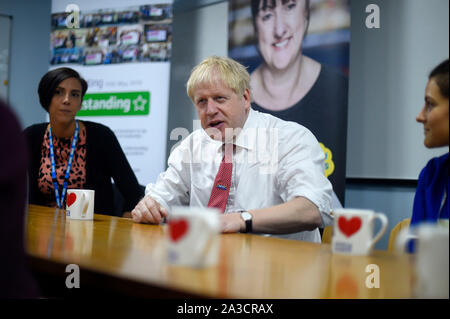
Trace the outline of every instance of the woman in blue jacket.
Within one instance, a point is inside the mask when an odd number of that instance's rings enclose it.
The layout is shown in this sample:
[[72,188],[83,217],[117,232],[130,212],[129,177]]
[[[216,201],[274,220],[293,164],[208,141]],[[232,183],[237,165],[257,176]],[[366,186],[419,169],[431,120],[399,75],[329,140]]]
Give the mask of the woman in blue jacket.
[[[430,222],[435,223],[445,219],[448,223],[449,215],[449,152],[441,156],[431,159],[420,174],[414,201],[413,212],[411,220],[411,227],[423,222]],[[449,146],[449,60],[447,59],[436,67],[430,74],[427,86],[425,92],[425,104],[421,111],[417,116],[416,121],[424,125],[424,130],[425,138],[424,143],[427,148],[431,148]]]

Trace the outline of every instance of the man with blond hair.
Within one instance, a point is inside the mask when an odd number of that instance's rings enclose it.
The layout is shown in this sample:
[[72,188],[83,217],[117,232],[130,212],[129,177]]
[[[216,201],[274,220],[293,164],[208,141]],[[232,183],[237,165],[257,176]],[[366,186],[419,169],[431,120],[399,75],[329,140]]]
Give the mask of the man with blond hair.
[[168,160],[168,169],[159,176],[156,182],[147,185],[145,195],[132,212],[134,222],[158,224],[168,217],[171,206],[215,207],[222,212],[222,233],[247,232],[265,234],[275,234],[281,237],[314,242],[320,242],[319,228],[331,224],[330,207],[332,188],[324,173],[324,154],[317,140],[309,130],[298,124],[281,120],[275,117],[251,109],[250,76],[243,66],[230,58],[213,56],[206,59],[194,68],[187,83],[187,93],[196,108],[202,128],[193,132],[174,149]]

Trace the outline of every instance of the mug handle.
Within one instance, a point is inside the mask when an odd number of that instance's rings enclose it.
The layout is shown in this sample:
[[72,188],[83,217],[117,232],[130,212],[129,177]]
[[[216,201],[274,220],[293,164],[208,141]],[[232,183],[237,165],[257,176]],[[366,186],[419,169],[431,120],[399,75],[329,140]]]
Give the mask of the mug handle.
[[84,218],[88,209],[89,204],[90,200],[89,199],[89,195],[83,192],[82,194],[82,198],[81,209],[82,207],[81,216]]
[[395,244],[395,251],[399,253],[405,253],[406,247],[406,245],[410,240],[419,238],[418,237],[418,236],[409,232],[409,228],[404,228],[406,229],[402,229],[398,235]]
[[373,223],[375,219],[377,219],[378,218],[381,222],[382,223],[380,231],[377,234],[372,240],[369,245],[369,249],[372,249],[376,242],[378,242],[380,239],[384,234],[387,228],[388,222],[388,220],[386,216],[382,213],[375,213],[371,221]]

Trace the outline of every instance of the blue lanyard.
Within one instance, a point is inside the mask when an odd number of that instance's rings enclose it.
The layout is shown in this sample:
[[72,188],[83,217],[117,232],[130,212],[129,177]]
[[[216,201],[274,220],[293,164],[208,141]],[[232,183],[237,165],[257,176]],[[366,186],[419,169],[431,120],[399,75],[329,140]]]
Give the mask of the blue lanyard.
[[67,189],[67,183],[70,173],[70,171],[77,142],[79,129],[78,123],[76,120],[76,128],[73,136],[69,159],[64,179],[63,190],[62,188],[61,200],[59,194],[59,186],[57,180],[56,174],[55,163],[53,143],[51,129],[51,125],[49,128],[49,136],[50,152],[51,164],[52,178],[54,185],[55,195],[58,208],[62,209],[62,207]]

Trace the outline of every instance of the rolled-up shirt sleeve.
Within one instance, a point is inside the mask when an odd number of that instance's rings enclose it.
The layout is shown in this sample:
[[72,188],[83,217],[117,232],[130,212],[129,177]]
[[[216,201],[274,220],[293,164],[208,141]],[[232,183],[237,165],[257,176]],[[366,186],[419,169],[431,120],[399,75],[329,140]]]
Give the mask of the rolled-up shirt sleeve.
[[281,134],[280,140],[279,161],[279,166],[277,172],[277,186],[280,196],[285,203],[296,197],[305,197],[316,205],[321,215],[322,221],[321,228],[328,226],[334,221],[330,214],[331,208],[332,186],[329,180],[324,176],[325,167],[324,165],[325,155],[317,140],[311,132],[305,128],[300,126],[302,128],[294,131],[294,134],[289,136]]

